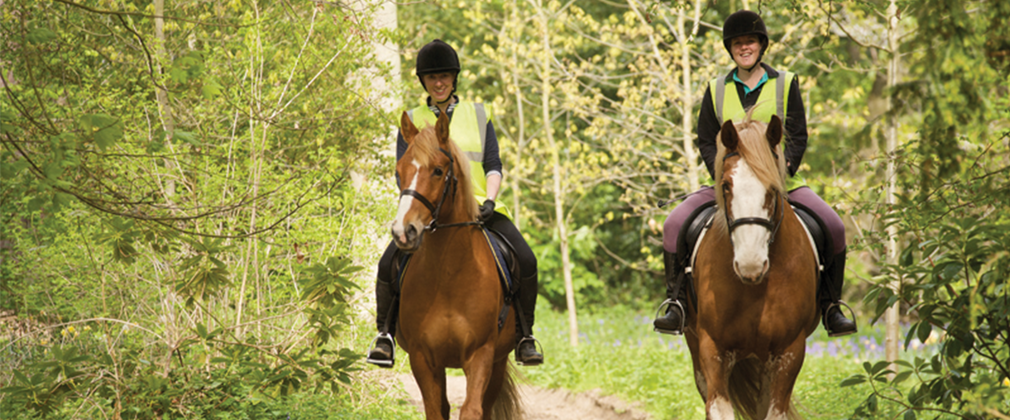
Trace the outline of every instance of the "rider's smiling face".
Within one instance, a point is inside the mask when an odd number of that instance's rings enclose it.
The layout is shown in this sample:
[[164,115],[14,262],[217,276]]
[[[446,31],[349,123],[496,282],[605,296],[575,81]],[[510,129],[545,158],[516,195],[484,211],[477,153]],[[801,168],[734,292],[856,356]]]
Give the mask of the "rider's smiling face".
[[756,64],[761,52],[761,43],[758,35],[744,35],[732,39],[730,42],[730,48],[733,60],[739,67],[748,69]]
[[451,72],[442,72],[440,73],[426,74],[421,77],[426,91],[431,97],[434,102],[443,102],[448,99],[452,92],[455,74]]

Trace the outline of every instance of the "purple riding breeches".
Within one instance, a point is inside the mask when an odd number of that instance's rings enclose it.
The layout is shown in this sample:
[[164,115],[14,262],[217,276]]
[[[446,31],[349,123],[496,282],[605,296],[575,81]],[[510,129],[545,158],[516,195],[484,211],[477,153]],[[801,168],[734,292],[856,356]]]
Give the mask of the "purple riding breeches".
[[[845,248],[845,228],[842,220],[833,209],[808,187],[804,186],[789,192],[789,199],[810,209],[822,220],[832,239],[833,255],[841,253]],[[688,196],[682,203],[672,210],[664,223],[663,245],[666,252],[677,253],[677,241],[682,225],[687,222],[687,218],[698,208],[707,203],[715,201],[715,193],[713,187],[705,186]]]

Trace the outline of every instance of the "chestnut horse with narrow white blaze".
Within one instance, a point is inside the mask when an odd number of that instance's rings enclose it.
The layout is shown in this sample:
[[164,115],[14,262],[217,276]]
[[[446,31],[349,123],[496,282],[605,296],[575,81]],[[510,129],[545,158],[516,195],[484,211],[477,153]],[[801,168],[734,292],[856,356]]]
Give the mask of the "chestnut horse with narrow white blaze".
[[728,120],[722,127],[719,135],[715,185],[718,210],[711,228],[699,244],[692,283],[697,296],[687,307],[697,315],[690,318],[684,335],[691,351],[697,388],[706,403],[708,419],[730,420],[738,416],[749,419],[794,419],[799,417],[791,402],[793,387],[804,360],[806,339],[817,327],[818,314],[815,302],[817,271],[816,258],[806,231],[790,206],[785,186],[786,168],[781,149],[782,121],[775,115],[768,124],[750,120],[749,114],[746,121],[736,124]]
[[522,418],[518,392],[514,380],[514,365],[507,359],[515,343],[515,312],[513,307],[500,329],[497,319],[505,303],[505,294],[499,280],[494,256],[480,225],[476,223],[478,211],[470,177],[470,164],[455,143],[449,139],[449,120],[443,112],[434,126],[418,130],[405,112],[401,119],[401,134],[409,146],[395,167],[401,184],[401,196],[392,234],[397,247],[413,254],[403,272],[396,341],[408,353],[411,369],[420,389],[427,420],[448,420],[450,408],[446,392],[446,368],[462,368],[466,377],[466,397],[458,415],[461,420],[505,420]]

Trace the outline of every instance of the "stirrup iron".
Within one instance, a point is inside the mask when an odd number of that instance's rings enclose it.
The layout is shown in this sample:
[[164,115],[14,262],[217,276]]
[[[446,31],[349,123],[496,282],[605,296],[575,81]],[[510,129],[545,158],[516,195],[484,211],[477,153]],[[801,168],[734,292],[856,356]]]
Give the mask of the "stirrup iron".
[[[675,299],[668,298],[663,301],[657,309],[657,313],[654,319],[658,319],[661,315],[665,315],[669,311],[670,307],[675,306],[680,312],[680,327],[678,331],[656,328],[654,324],[654,331],[656,332],[674,335],[682,335],[685,328],[686,316],[686,311],[681,302]],[[667,307],[666,311],[662,310]]]
[[385,368],[393,368],[395,361],[395,352],[396,347],[395,338],[390,334],[386,332],[381,332],[373,341],[371,347],[373,349],[377,347],[378,343],[382,342],[389,343],[391,351],[389,360],[377,359],[373,359],[371,356],[371,351],[369,351],[369,355],[366,359],[366,362]]
[[[516,357],[516,361],[517,365],[522,366],[527,366],[519,357],[519,349],[522,344],[528,341],[532,341],[537,351],[543,356],[543,350],[542,346],[536,338],[532,337],[523,337],[516,345],[514,351]],[[536,366],[540,364],[538,363],[530,366]]]
[[[858,324],[853,310],[842,300],[839,300],[828,305],[824,310],[821,317],[822,325],[830,337],[842,336],[854,333],[858,331]],[[838,307],[843,307],[848,310],[855,329],[851,332],[840,334],[833,333],[828,329],[827,316],[831,309],[837,306]]]

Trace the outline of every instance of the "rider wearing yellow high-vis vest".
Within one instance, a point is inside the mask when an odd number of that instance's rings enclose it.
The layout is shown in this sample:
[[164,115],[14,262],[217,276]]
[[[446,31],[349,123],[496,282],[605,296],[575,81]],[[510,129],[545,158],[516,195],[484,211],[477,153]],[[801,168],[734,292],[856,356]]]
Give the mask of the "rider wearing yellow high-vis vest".
[[[531,366],[543,363],[543,355],[537,350],[532,331],[538,286],[537,258],[511,220],[511,216],[506,206],[495,204],[502,178],[502,168],[497,139],[489,107],[481,103],[462,101],[455,94],[460,66],[456,51],[446,43],[437,39],[423,46],[418,53],[416,70],[420,83],[428,95],[426,101],[407,112],[415,126],[423,128],[434,124],[440,114],[445,113],[450,119],[449,129],[450,137],[469,158],[476,201],[480,204],[480,219],[487,228],[497,232],[513,246],[520,269],[518,275],[518,303],[521,308],[516,317],[516,361],[521,365]],[[398,262],[398,248],[391,242],[379,262],[376,286],[376,320],[380,332],[365,361],[384,367],[392,367],[396,317],[391,315],[397,304],[393,286],[393,264]],[[403,156],[408,146],[399,133],[397,143],[397,159]]]
[[[770,42],[762,18],[755,12],[743,10],[732,14],[723,23],[723,41],[736,66],[730,73],[710,80],[699,112],[696,144],[713,179],[717,149],[716,138],[723,123],[728,120],[741,121],[746,115],[748,109],[753,108],[752,119],[767,122],[776,114],[783,120],[786,137],[784,155],[789,176],[789,198],[792,204],[813,213],[819,219],[831,241],[830,257],[824,268],[818,301],[824,326],[831,337],[856,333],[856,324],[845,317],[840,309],[846,252],[844,224],[836,212],[796,176],[807,144],[806,120],[798,79],[793,73],[776,70],[761,60]],[[682,227],[693,226],[692,219],[715,201],[715,192],[711,186],[706,186],[684,198],[683,202],[671,211],[664,224],[663,242],[667,298],[660,307],[667,310],[654,320],[655,331],[680,335],[686,318],[684,294],[680,292],[686,276],[685,267],[690,256],[688,250],[677,250]]]
[[[487,127],[491,120],[490,107],[482,103],[474,103],[466,101],[457,101],[454,105],[449,131],[452,135],[453,140],[467,156],[470,162],[475,197],[479,204],[483,203],[489,198],[487,194],[487,180],[484,165],[485,159],[484,150],[487,139]],[[434,125],[438,117],[426,102],[407,112],[412,121],[418,129]],[[511,219],[511,215],[507,208],[504,204],[496,204],[494,210]]]

